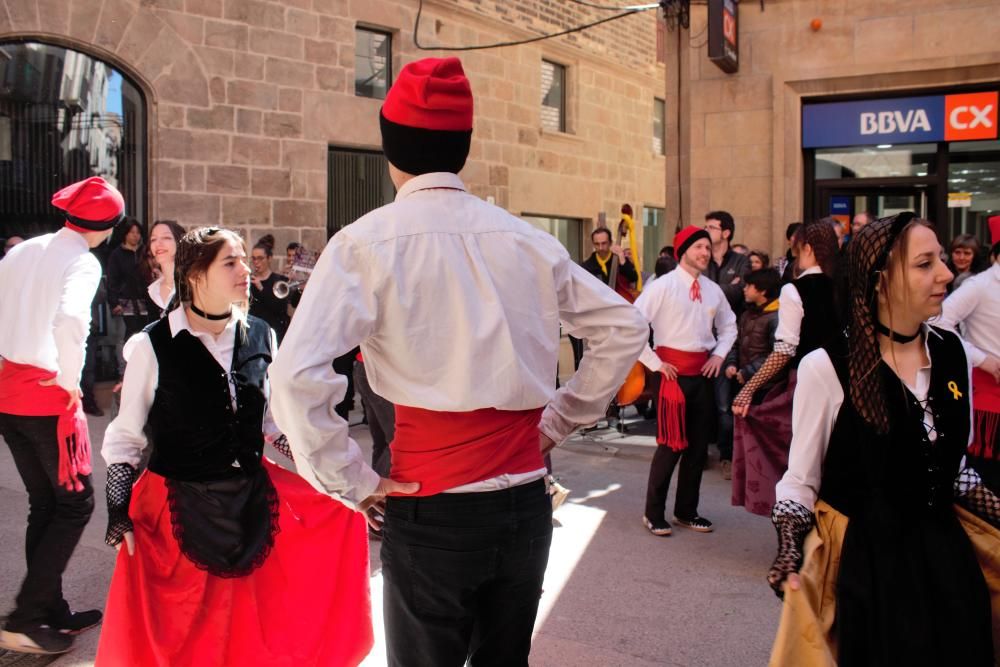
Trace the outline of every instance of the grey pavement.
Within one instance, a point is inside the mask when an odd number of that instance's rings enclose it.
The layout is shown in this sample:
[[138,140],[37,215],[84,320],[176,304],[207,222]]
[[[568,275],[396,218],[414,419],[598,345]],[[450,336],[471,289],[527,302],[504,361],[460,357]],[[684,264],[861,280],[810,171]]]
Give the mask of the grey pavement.
[[[553,454],[556,473],[573,493],[556,514],[553,544],[532,648],[531,665],[539,667],[643,667],[657,665],[708,667],[766,665],[781,606],[763,580],[776,543],[769,521],[729,505],[729,483],[722,480],[716,467],[704,473],[700,513],[714,521],[717,532],[706,535],[675,527],[673,537],[660,538],[650,535],[641,524],[645,480],[654,445],[649,424],[639,423],[624,436],[608,429],[577,436]],[[80,609],[103,606],[113,568],[114,552],[103,544],[106,515],[103,499],[105,469],[97,454],[108,418],[91,418],[97,507],[65,576],[65,593],[71,604]],[[23,536],[27,502],[7,447],[0,449],[0,610],[10,607],[23,573]],[[56,667],[92,666],[99,634],[94,630],[80,637],[73,652],[55,661],[0,653],[0,667],[26,667],[52,663]],[[377,645],[363,666],[380,667],[385,664],[381,622],[381,582],[377,541],[372,542],[372,591]],[[364,448],[370,446],[367,427],[358,424],[351,431]]]

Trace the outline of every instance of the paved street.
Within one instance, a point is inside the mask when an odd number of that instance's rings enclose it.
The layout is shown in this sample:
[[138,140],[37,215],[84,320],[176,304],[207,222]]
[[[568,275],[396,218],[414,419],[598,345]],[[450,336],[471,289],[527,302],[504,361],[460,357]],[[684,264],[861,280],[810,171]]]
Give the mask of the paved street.
[[[653,438],[634,432],[624,439],[614,432],[604,431],[577,438],[555,453],[556,472],[574,493],[556,515],[557,524],[533,646],[532,665],[543,667],[641,667],[660,665],[720,667],[765,665],[780,607],[764,581],[764,573],[773,555],[774,537],[769,521],[729,506],[729,484],[721,480],[717,467],[705,472],[700,512],[714,521],[717,531],[709,536],[677,528],[671,538],[656,538],[647,533],[640,521],[645,481]],[[65,585],[67,598],[78,609],[103,605],[113,566],[113,552],[102,543],[106,520],[103,498],[104,469],[99,456],[95,456],[95,481],[99,487],[97,509],[68,570]],[[0,523],[0,608],[9,607],[23,573],[22,547],[26,497],[6,447],[0,447],[0,502],[4,509]],[[95,631],[81,637],[74,652],[52,663],[58,667],[92,666],[98,635]],[[376,541],[372,554],[373,600],[379,615],[381,588]],[[0,651],[0,667],[47,664],[37,658],[16,660]],[[91,419],[95,454],[108,419]],[[381,638],[365,665],[371,667],[385,665]],[[359,442],[368,443],[367,427],[352,428]],[[376,618],[376,632],[381,633],[381,617]]]

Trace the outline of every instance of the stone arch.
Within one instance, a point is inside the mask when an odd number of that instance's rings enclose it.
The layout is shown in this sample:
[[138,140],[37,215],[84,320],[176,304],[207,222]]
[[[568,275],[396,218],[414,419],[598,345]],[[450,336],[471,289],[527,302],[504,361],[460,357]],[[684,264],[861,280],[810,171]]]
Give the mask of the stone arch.
[[[0,6],[0,40],[36,40],[70,48],[87,54],[106,62],[130,77],[147,98],[147,108],[152,115],[158,102],[173,102],[191,106],[210,107],[209,83],[200,59],[188,43],[146,3],[134,0],[3,0]],[[155,128],[156,124],[151,121],[149,128]]]

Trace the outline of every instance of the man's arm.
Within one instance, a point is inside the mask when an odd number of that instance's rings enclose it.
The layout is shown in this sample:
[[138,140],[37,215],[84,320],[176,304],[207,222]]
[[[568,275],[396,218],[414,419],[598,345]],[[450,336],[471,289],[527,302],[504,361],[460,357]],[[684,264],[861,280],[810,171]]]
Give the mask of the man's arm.
[[638,279],[638,273],[632,260],[628,259],[620,265],[619,269],[623,276],[630,282],[635,283]]
[[78,391],[85,356],[86,340],[90,330],[91,312],[91,305],[101,277],[101,268],[97,259],[88,253],[77,258],[68,268],[63,277],[63,287],[53,324],[53,333],[57,350],[58,370],[55,382],[68,392]]
[[378,489],[380,478],[367,464],[357,443],[349,437],[348,425],[333,409],[346,395],[347,379],[333,370],[332,361],[357,346],[371,334],[376,318],[376,305],[372,287],[367,276],[368,256],[341,232],[333,237],[318,261],[292,322],[269,370],[272,413],[276,423],[288,438],[299,474],[318,490],[327,494],[337,494],[355,507]]
[[567,438],[577,427],[593,423],[604,416],[611,395],[620,387],[643,348],[648,347],[649,327],[637,309],[614,292],[593,281],[584,269],[573,263],[563,250],[564,256],[555,270],[561,322],[566,333],[586,340],[587,346],[578,370],[544,410],[540,425],[541,432],[558,444]]

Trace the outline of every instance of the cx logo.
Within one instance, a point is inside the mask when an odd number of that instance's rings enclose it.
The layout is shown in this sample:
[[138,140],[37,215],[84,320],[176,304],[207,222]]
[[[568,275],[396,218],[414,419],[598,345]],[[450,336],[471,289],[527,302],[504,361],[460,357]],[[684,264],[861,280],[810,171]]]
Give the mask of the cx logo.
[[945,99],[945,141],[957,141],[981,139],[995,139],[998,135],[998,92],[947,95]]

